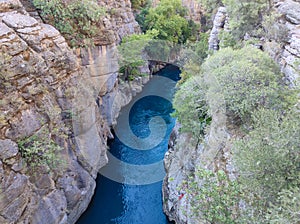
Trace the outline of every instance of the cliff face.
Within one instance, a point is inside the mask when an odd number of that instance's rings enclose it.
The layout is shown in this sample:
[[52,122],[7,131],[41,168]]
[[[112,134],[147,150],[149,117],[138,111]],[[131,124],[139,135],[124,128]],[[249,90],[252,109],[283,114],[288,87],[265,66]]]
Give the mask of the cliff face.
[[284,28],[281,32],[285,32],[284,36],[286,42],[283,44],[279,43],[274,36],[274,39],[269,42],[264,43],[264,47],[270,54],[278,63],[281,67],[282,72],[285,74],[288,81],[295,85],[299,85],[299,81],[300,75],[300,0],[288,0],[282,1],[276,1],[275,8],[278,13],[282,15],[281,20],[277,24]]
[[[38,17],[35,11],[27,12],[19,0],[0,1],[0,47],[1,51],[0,70],[0,170],[0,223],[74,223],[87,206],[93,194],[95,186],[95,178],[99,168],[107,164],[106,149],[107,138],[111,135],[109,126],[113,123],[121,107],[130,101],[131,97],[141,89],[147,78],[136,80],[130,85],[126,83],[118,86],[118,66],[115,51],[115,45],[122,36],[139,31],[130,9],[130,1],[98,1],[110,10],[115,9],[119,14],[107,14],[103,21],[103,39],[99,38],[97,45],[104,45],[89,49],[82,49],[74,52],[68,46],[65,40],[56,29],[35,19],[31,15]],[[17,143],[21,140],[31,136],[40,136],[47,132],[46,137],[54,139],[63,150],[57,156],[63,162],[59,169],[50,172],[45,169],[31,170],[26,166]],[[116,101],[117,108],[112,111],[110,105],[112,100]],[[30,1],[22,1],[23,4]]]
[[[287,81],[293,85],[298,85],[300,73],[300,55],[299,51],[300,47],[300,4],[299,0],[276,0],[273,6],[275,12],[278,13],[280,19],[271,26],[265,28],[269,36],[261,38],[261,44],[264,50],[269,53],[272,58],[280,65],[282,71],[285,75]],[[219,35],[222,30],[229,31],[228,20],[225,7],[220,7],[217,12],[214,19],[212,31],[210,32],[209,45],[209,50],[218,50],[220,41]]]
[[[218,102],[222,97],[215,96],[215,105],[209,105],[212,109],[212,123],[205,137],[204,143],[198,147],[190,146],[191,137],[187,134],[178,133],[176,129],[171,138],[172,147],[165,156],[165,166],[167,173],[163,186],[164,206],[164,210],[170,219],[179,224],[196,223],[204,223],[206,222],[185,214],[191,214],[191,208],[190,199],[186,193],[186,189],[183,182],[189,180],[197,166],[202,166],[211,170],[218,170],[221,168],[226,171],[230,178],[235,178],[235,170],[231,158],[231,141],[236,137],[237,131],[226,121],[227,120],[222,102]],[[297,84],[300,72],[300,56],[299,52],[300,48],[299,18],[300,14],[300,1],[287,0],[283,1],[275,1],[274,8],[281,16],[279,22],[275,25],[279,26],[285,38],[283,42],[279,41],[278,37],[272,36],[261,39],[263,49],[269,53],[278,63],[287,80],[293,85]],[[209,50],[219,50],[219,34],[221,30],[228,30],[227,23],[226,8],[220,7],[216,13],[209,39]]]

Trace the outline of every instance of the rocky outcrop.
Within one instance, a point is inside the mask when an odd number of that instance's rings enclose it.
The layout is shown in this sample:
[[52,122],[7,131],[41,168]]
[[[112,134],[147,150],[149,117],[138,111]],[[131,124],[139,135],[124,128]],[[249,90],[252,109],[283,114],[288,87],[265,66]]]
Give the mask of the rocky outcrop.
[[133,15],[131,8],[131,4],[130,0],[124,0],[116,1],[108,0],[102,1],[104,0],[97,0],[98,4],[106,9],[106,13],[100,25],[99,24],[100,34],[94,40],[95,45],[109,45],[119,43],[123,37],[129,34],[136,33],[140,33],[140,28]]
[[[230,140],[233,135],[228,129],[227,119],[224,99],[221,94],[216,94],[214,99],[209,101],[209,105],[211,109],[212,122],[204,137],[199,143],[195,143],[195,139],[191,134],[178,132],[179,124],[176,125],[171,142],[175,142],[175,146],[170,149],[166,155],[164,161],[167,174],[164,180],[163,187],[164,209],[169,218],[179,224],[184,224],[205,223],[206,221],[199,219],[202,217],[194,217],[194,212],[192,208],[190,195],[188,192],[188,186],[191,179],[195,174],[195,172],[199,167],[211,170],[225,170],[230,177],[235,177],[235,171],[231,163],[231,157],[230,149],[231,147]],[[211,87],[208,90],[216,93],[219,87],[214,84],[215,82],[214,78],[209,76],[205,78],[206,84]]]
[[[278,20],[268,27],[264,27],[269,34],[268,37],[262,37],[259,41],[261,42],[258,47],[261,47],[270,54],[271,57],[275,59],[280,66],[282,71],[285,75],[287,82],[292,85],[298,85],[300,72],[300,55],[299,51],[300,47],[300,17],[300,2],[296,0],[279,0],[274,2],[273,9],[280,15]],[[209,43],[209,50],[218,50],[220,46],[220,32],[225,31],[230,32],[228,21],[228,17],[226,15],[226,7],[220,7],[217,12],[214,19],[212,31],[210,32]],[[245,40],[250,38],[249,35],[245,35]]]
[[[118,78],[118,66],[116,58],[115,45],[125,35],[139,31],[138,27],[130,10],[130,1],[98,1],[104,6],[108,7],[110,13],[106,15],[100,28],[106,38],[98,40],[97,44],[105,45],[87,49],[72,51],[65,40],[55,28],[32,17],[18,0],[0,1],[0,90],[0,205],[0,223],[74,223],[88,206],[95,188],[95,180],[98,170],[107,163],[106,151],[107,147],[107,138],[111,136],[110,127],[114,122],[120,108],[130,101],[131,97],[141,90],[148,77],[137,79],[129,84],[125,82],[121,84]],[[50,172],[42,167],[34,171],[29,170],[17,144],[21,140],[30,136],[43,137],[52,138],[63,150],[56,156],[63,162],[57,169]],[[111,101],[116,101],[117,108],[112,112],[110,107]],[[39,16],[32,10],[31,15]],[[30,1],[21,1],[25,3]]]
[[184,5],[188,10],[189,19],[190,19],[196,23],[199,24],[201,23],[201,21],[203,14],[203,9],[199,1],[193,0],[182,0],[183,7]]
[[225,29],[224,28],[227,18],[226,9],[225,7],[219,7],[218,11],[217,12],[213,21],[213,27],[210,33],[209,39],[208,42],[209,46],[209,50],[211,50],[215,51],[219,49],[220,36],[219,36],[221,31]]
[[[265,44],[267,50],[277,61],[280,64],[282,72],[284,73],[289,83],[292,83],[292,85],[299,85],[300,69],[300,2],[296,0],[287,0],[285,1],[277,1],[275,7],[278,13],[280,13],[283,17],[283,19],[277,22],[285,29],[280,32],[286,32],[284,36],[285,43],[283,44],[275,40],[270,40],[272,41]],[[277,51],[273,49],[277,49]]]

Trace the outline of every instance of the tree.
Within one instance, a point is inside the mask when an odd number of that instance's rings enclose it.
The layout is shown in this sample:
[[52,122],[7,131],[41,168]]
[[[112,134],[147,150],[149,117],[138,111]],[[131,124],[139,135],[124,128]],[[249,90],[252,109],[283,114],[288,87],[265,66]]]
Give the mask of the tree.
[[252,112],[261,107],[281,110],[296,102],[295,91],[289,90],[287,86],[283,85],[282,80],[282,76],[277,65],[275,63],[267,54],[251,46],[248,46],[238,50],[234,50],[230,48],[222,49],[207,59],[202,67],[202,71],[205,77],[215,77],[216,81],[215,86],[222,94],[225,100],[227,113],[241,120],[245,123],[247,122]]
[[193,30],[189,27],[193,27],[185,17],[187,14],[187,9],[182,6],[181,0],[161,0],[159,4],[156,8],[151,8],[146,16],[145,25],[148,30],[155,29],[159,31],[158,39],[167,40],[176,43],[184,43],[188,38],[192,36]]
[[231,29],[231,31],[236,39],[243,38],[246,33],[254,35],[260,34],[257,32],[261,26],[263,14],[266,14],[270,7],[270,0],[250,0],[252,1],[246,0],[221,0],[226,7],[229,18],[229,22]]
[[191,133],[193,135],[193,139],[197,141],[198,145],[199,140],[203,138],[205,131],[206,127],[210,124],[211,119],[208,113],[208,107],[206,103],[206,99],[205,90],[206,90],[203,85],[203,81],[200,76],[191,77],[181,85],[180,85],[179,89],[176,93],[173,102],[173,106],[175,109],[174,115],[178,120],[181,125],[181,132]]
[[222,169],[217,172],[201,168],[198,168],[195,173],[195,176],[190,178],[188,182],[184,184],[188,187],[187,192],[190,197],[191,201],[192,211],[192,215],[202,222],[198,222],[201,223],[228,224],[242,223],[238,221],[239,205],[240,198],[239,195],[239,186],[237,180],[231,180],[227,177],[225,172]]
[[158,35],[158,31],[154,30],[151,30],[146,32],[146,34],[134,34],[124,37],[121,44],[118,46],[119,58],[120,68],[120,72],[124,74],[124,78],[125,80],[129,80],[136,76],[140,74],[138,68],[140,66],[145,65],[146,61],[143,57],[146,46]]
[[295,187],[290,190],[286,190],[286,189],[282,190],[279,194],[279,196],[275,204],[271,205],[268,211],[267,218],[267,219],[270,223],[271,224],[294,223],[299,223],[300,221],[300,189],[299,187]]
[[[291,201],[286,204],[289,196],[286,192],[300,187],[300,179],[299,181],[300,171],[299,167],[300,161],[300,113],[296,111],[288,111],[284,116],[278,111],[262,109],[253,114],[254,128],[245,138],[236,141],[234,145],[234,160],[239,172],[241,185],[245,196],[245,200],[251,208],[249,212],[253,218],[260,220],[260,223],[266,223],[265,218],[268,213],[268,209],[272,208],[270,218],[279,219],[284,214],[294,213],[290,210],[283,210],[295,204]],[[285,219],[294,219],[291,215]]]

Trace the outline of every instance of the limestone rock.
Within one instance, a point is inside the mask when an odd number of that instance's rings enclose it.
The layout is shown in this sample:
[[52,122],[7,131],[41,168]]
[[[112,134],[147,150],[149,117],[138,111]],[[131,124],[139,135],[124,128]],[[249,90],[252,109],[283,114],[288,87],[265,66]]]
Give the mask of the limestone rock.
[[7,130],[6,135],[6,137],[13,139],[17,139],[17,138],[21,139],[27,136],[30,136],[43,126],[42,125],[43,117],[38,113],[32,109],[28,109],[21,112],[21,119],[12,119],[11,122],[11,128]]
[[220,42],[219,38],[219,34],[221,30],[223,30],[225,24],[226,16],[226,8],[224,7],[219,7],[219,8],[215,16],[213,23],[213,27],[210,33],[209,39],[208,44],[209,42],[209,50],[218,50],[219,48],[219,42]]
[[300,3],[292,0],[288,0],[282,3],[281,3],[278,9],[279,12],[286,16],[286,19],[290,22],[294,24],[299,25],[300,23]]
[[[104,99],[118,94],[122,99],[118,104],[118,110],[114,111],[111,119],[115,120],[120,108],[129,102],[134,94],[140,91],[148,78],[135,79],[132,84],[126,83],[119,85],[118,76],[119,69],[116,54],[116,44],[126,35],[140,31],[130,8],[130,0],[112,1],[98,1],[100,5],[104,6],[109,10],[99,28],[100,36],[95,39],[96,48],[71,50],[62,35],[52,26],[41,22],[34,8],[24,0],[20,1],[31,11],[29,15],[18,0],[0,0],[0,53],[1,72],[6,75],[0,78],[0,140],[0,178],[1,182],[0,201],[0,223],[30,223],[34,224],[47,223],[75,223],[88,205],[95,190],[95,180],[98,170],[108,162],[106,154],[107,146],[107,138],[111,136],[109,124],[104,112],[111,113],[109,102]],[[48,130],[48,137],[54,140],[64,149],[60,154],[67,163],[60,170],[61,174],[54,170],[50,173],[44,172],[30,173],[20,155],[15,141],[34,135],[39,136],[44,130]]]
[[8,139],[4,139],[6,140],[0,140],[0,159],[4,161],[5,160],[12,157],[16,156],[18,152],[18,147],[16,143]]
[[27,205],[29,198],[29,182],[28,178],[24,175],[18,174],[20,173],[11,172],[7,175],[0,170],[0,176],[2,180],[1,182],[0,203],[0,215],[8,222],[15,222],[19,219]]
[[38,203],[37,209],[35,211],[30,219],[30,223],[45,223],[62,224],[66,224],[67,222],[66,210],[67,204],[66,198],[65,198],[63,193],[59,190],[54,190],[45,197],[41,199]]

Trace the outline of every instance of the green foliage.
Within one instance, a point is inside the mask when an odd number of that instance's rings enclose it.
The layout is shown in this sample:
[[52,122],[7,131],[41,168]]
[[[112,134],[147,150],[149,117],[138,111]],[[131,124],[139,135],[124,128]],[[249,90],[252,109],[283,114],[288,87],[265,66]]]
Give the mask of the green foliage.
[[145,26],[147,30],[155,29],[159,31],[158,39],[167,40],[176,43],[184,43],[187,39],[191,37],[193,33],[193,28],[196,27],[192,25],[192,21],[189,22],[185,17],[187,14],[187,9],[182,6],[181,0],[161,0],[159,4],[156,8],[150,8],[148,13],[145,19]]
[[208,114],[208,108],[206,103],[206,99],[205,90],[206,90],[203,85],[203,81],[200,76],[196,77],[191,77],[181,85],[175,95],[173,102],[173,106],[175,109],[174,115],[178,120],[181,125],[180,131],[183,132],[192,133],[194,138],[198,141],[204,137],[206,127],[210,124],[211,118]]
[[135,16],[135,20],[137,21],[140,26],[142,31],[144,32],[148,31],[147,30],[146,18],[149,12],[149,8],[143,8],[140,12],[140,13]]
[[22,156],[26,162],[27,166],[34,172],[38,167],[46,167],[48,171],[58,169],[62,165],[62,161],[59,154],[62,149],[59,145],[54,142],[47,134],[43,133],[43,134],[39,136],[35,135],[25,139],[18,141],[18,145]]
[[93,44],[92,38],[98,35],[98,29],[97,24],[100,20],[101,16],[104,15],[104,9],[98,5],[97,1],[93,0],[73,0],[66,2],[62,0],[51,0],[47,1],[43,0],[33,0],[33,4],[37,9],[41,10],[41,16],[60,31],[73,47],[84,46]]
[[265,15],[263,19],[262,24],[264,32],[264,35],[266,38],[274,40],[279,43],[286,43],[288,40],[288,35],[289,31],[286,25],[279,22],[280,18],[281,15],[275,12],[271,12],[269,15]]
[[229,22],[233,36],[237,39],[243,38],[246,33],[253,35],[259,35],[259,31],[261,27],[262,15],[268,13],[270,0],[250,0],[252,1],[246,0],[222,0],[227,10],[230,19]]
[[224,48],[228,47],[235,48],[233,49],[239,48],[238,41],[236,40],[231,32],[226,32],[228,31],[221,30],[219,34],[219,38],[220,42],[219,41],[219,46],[221,49]]
[[261,107],[270,108],[281,110],[296,102],[295,92],[290,90],[287,87],[281,84],[282,76],[277,65],[275,63],[267,54],[253,47],[249,46],[238,50],[234,50],[229,48],[223,49],[208,58],[202,67],[203,73],[206,77],[215,77],[217,81],[215,84],[224,97],[228,114],[232,114],[240,119],[244,122],[247,122],[249,117],[252,112]]
[[239,186],[237,181],[231,180],[226,176],[225,172],[221,170],[217,172],[212,171],[204,169],[198,169],[195,173],[195,177],[191,178],[188,182],[188,188],[187,193],[189,194],[191,201],[193,215],[203,221],[202,223],[229,224],[240,223],[237,219],[239,211]]
[[268,222],[271,224],[294,223],[296,223],[295,224],[300,222],[300,187],[296,187],[290,190],[286,190],[286,189],[281,191],[275,205],[271,205],[268,212],[267,217]]
[[207,14],[211,15],[211,13],[213,13],[217,10],[220,5],[222,5],[222,1],[220,0],[199,0],[199,2],[204,9],[205,9],[206,13]]
[[185,46],[183,50],[185,51],[181,52],[181,57],[185,58],[184,59],[183,65],[184,65],[190,62],[201,64],[208,55],[208,44],[209,34],[207,33],[200,33],[199,40],[194,42],[188,42]]
[[[243,189],[247,203],[251,206],[252,210],[250,211],[252,218],[262,221],[264,220],[271,204],[273,209],[270,218],[280,218],[282,214],[288,215],[293,210],[284,210],[291,206],[297,205],[292,201],[283,207],[285,202],[281,200],[289,200],[285,190],[293,189],[300,186],[300,171],[299,167],[300,161],[300,116],[299,112],[290,111],[285,115],[273,110],[262,109],[253,114],[254,128],[243,140],[238,140],[235,144],[235,162],[239,170],[241,185]],[[291,216],[287,216],[286,219],[294,218]],[[285,224],[290,222],[281,222]]]
[[146,63],[145,59],[142,57],[144,53],[143,53],[146,47],[149,43],[152,40],[158,35],[158,31],[154,30],[151,30],[146,32],[146,34],[133,34],[129,36],[123,38],[122,42],[118,47],[119,56],[120,68],[119,72],[124,74],[124,79],[127,80],[131,80],[136,76],[140,75],[138,68]]
[[131,4],[133,9],[136,10],[138,10],[144,8],[149,4],[149,0],[131,0]]

